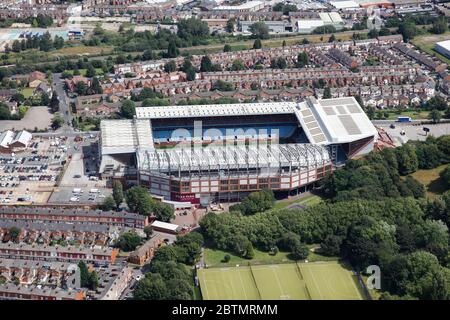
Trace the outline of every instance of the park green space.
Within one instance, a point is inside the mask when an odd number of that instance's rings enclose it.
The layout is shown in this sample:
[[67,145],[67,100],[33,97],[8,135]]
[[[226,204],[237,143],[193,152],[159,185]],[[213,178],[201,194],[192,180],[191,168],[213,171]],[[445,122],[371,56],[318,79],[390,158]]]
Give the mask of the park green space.
[[362,300],[363,296],[360,291],[356,276],[344,265],[337,261],[302,263],[232,267],[200,269],[198,274],[203,300],[247,300],[251,299],[298,300]]

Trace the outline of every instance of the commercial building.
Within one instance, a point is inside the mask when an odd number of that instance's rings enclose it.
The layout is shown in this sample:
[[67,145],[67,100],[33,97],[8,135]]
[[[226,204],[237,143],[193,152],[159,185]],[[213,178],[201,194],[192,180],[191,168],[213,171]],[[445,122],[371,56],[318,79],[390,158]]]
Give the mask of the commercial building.
[[237,200],[254,191],[265,189],[287,194],[308,188],[332,170],[334,164],[342,163],[345,159],[371,151],[377,138],[377,131],[353,97],[320,100],[310,97],[301,102],[232,104],[226,105],[153,107],[136,109],[136,118],[131,120],[102,120],[101,125],[101,140],[99,145],[101,157],[100,172],[106,179],[122,179],[148,187],[151,193],[175,201],[188,201],[192,203]]

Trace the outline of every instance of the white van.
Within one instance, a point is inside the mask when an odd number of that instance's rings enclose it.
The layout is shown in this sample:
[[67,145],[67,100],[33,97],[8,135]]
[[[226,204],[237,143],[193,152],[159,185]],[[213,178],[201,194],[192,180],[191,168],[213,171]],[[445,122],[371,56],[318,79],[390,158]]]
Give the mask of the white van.
[[75,193],[82,193],[83,192],[81,188],[74,188],[72,192]]
[[89,180],[94,181],[98,181],[98,177],[95,176],[91,176],[90,175]]
[[99,193],[99,189],[93,188],[94,189],[90,189],[90,193],[97,194],[95,193]]

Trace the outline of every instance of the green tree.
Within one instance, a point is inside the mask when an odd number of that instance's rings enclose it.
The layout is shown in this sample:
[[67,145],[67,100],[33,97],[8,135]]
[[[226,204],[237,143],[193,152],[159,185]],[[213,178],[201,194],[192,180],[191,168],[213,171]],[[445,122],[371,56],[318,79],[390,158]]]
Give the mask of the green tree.
[[431,32],[437,34],[441,34],[445,33],[448,29],[448,25],[447,21],[445,17],[439,17],[441,18],[437,18],[433,23],[433,25],[431,29]]
[[431,110],[428,116],[428,119],[434,121],[432,122],[437,123],[441,120],[442,116],[441,112],[439,110],[435,109]]
[[262,47],[262,43],[260,39],[259,38],[255,40],[253,45],[253,49],[261,49]]
[[21,229],[16,227],[11,227],[8,231],[8,233],[10,237],[13,242],[17,242],[19,240],[19,236],[21,232]]
[[201,60],[200,71],[203,72],[208,72],[212,71],[212,63],[210,58],[208,57],[210,56],[204,55]]
[[400,24],[399,29],[400,34],[402,34],[404,42],[407,42],[412,39],[417,35],[418,30],[415,24],[409,21],[407,21]]
[[87,90],[87,86],[86,85],[83,81],[80,81],[76,83],[75,88],[75,92],[79,95],[86,95]]
[[100,209],[104,211],[110,211],[116,208],[116,202],[115,202],[113,197],[112,196],[108,196],[104,198],[100,206]]
[[411,146],[410,144],[405,144],[400,147],[396,149],[397,159],[398,160],[399,172],[402,175],[406,175],[415,172],[418,168],[418,160],[417,155],[415,151]]
[[59,101],[58,96],[56,92],[57,91],[53,91],[51,100],[50,101],[49,106],[52,113],[58,112],[59,110]]
[[90,88],[93,94],[102,94],[103,92],[103,90],[100,83],[98,78],[97,77],[93,77],[92,83]]
[[302,52],[298,54],[296,66],[299,68],[303,68],[309,64],[309,57],[307,53],[306,52]]
[[228,33],[233,33],[235,29],[236,21],[234,18],[230,18],[230,20],[229,18],[226,24],[226,27],[225,28]]
[[231,68],[232,71],[236,71],[245,70],[246,68],[242,61],[243,60],[237,59],[233,61]]
[[323,95],[323,99],[328,99],[332,98],[331,94],[331,90],[330,87],[325,87]]
[[291,249],[291,257],[296,260],[302,260],[307,258],[309,253],[309,250],[305,243],[298,242],[300,243],[295,243],[295,244]]
[[353,264],[361,270],[363,270],[370,265],[375,264],[379,265],[393,256],[397,252],[398,247],[395,241],[395,226],[389,224],[382,220],[377,220],[372,217],[363,216],[354,223],[349,229],[347,237],[344,242],[344,251],[346,255]]
[[171,60],[166,63],[165,63],[164,67],[164,71],[168,73],[176,71],[177,67],[175,61],[173,60]]
[[256,22],[251,25],[250,24],[249,30],[251,33],[253,38],[266,39],[270,38],[269,37],[269,29],[267,25],[264,22],[260,21],[258,22]]
[[444,170],[440,172],[440,177],[444,182],[445,180],[446,184],[450,186],[450,165],[447,165],[445,169]]
[[133,101],[129,100],[125,100],[122,104],[120,109],[120,113],[122,116],[123,117],[127,119],[132,119],[134,116],[136,111],[135,110],[135,104]]
[[150,215],[152,212],[152,207],[153,201],[147,190],[143,187],[133,187],[128,189],[126,193],[126,201],[128,206],[132,212],[136,212],[143,215]]
[[61,127],[64,122],[64,120],[60,114],[59,113],[55,113],[53,117],[51,126],[53,130],[55,130]]
[[112,185],[113,191],[112,195],[116,205],[118,207],[121,205],[124,199],[123,188],[122,182],[118,180],[114,180]]
[[139,281],[133,293],[134,298],[138,300],[163,300],[167,298],[167,288],[165,283],[160,274],[147,273],[143,280]]
[[178,56],[179,54],[179,50],[174,40],[172,38],[169,42],[167,51],[166,56],[168,58],[174,58]]
[[132,251],[136,249],[140,244],[142,240],[141,238],[137,233],[133,231],[129,231],[122,234],[117,240],[115,244],[115,246],[126,252]]
[[253,259],[255,255],[253,247],[250,241],[247,244],[245,251],[245,258],[248,259]]
[[86,77],[92,78],[93,77],[96,75],[96,71],[94,67],[93,68],[92,64],[89,64],[87,69],[86,72]]
[[151,226],[147,226],[143,228],[145,229],[143,230],[146,235],[147,239],[151,239],[150,238],[153,234],[153,228]]
[[232,50],[231,46],[229,44],[225,44],[223,50],[223,52],[231,52]]

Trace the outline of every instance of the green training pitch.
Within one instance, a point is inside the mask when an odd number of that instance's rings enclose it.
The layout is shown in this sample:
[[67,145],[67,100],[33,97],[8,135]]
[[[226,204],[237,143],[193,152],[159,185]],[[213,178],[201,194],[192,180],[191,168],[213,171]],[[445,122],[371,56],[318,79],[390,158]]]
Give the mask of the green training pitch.
[[261,299],[249,267],[239,267],[237,268],[233,267],[231,268],[225,268],[203,269],[197,270],[203,297],[206,300],[256,300]]
[[328,262],[268,265],[222,268],[200,269],[198,273],[202,295],[205,300],[242,300],[257,299],[268,300],[272,299],[277,300],[285,299],[294,300],[359,300],[363,299],[356,280],[356,276],[336,261]]

